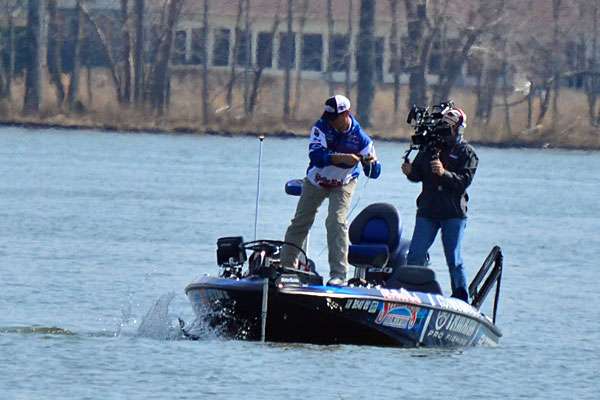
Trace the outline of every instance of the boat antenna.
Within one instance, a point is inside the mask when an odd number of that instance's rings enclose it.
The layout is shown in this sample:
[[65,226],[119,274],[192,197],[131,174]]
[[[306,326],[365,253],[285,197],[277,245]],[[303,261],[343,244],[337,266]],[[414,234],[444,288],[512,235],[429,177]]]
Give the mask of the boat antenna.
[[258,239],[257,238],[257,227],[259,211],[260,186],[261,176],[262,149],[265,136],[263,135],[258,136],[259,142],[259,154],[258,161],[257,186],[256,195],[255,210],[254,233],[254,240]]

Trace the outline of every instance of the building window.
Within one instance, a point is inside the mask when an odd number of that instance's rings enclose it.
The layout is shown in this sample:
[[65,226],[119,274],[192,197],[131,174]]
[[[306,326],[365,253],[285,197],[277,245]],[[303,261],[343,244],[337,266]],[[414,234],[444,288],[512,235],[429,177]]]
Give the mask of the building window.
[[268,32],[260,32],[258,35],[257,40],[256,61],[259,67],[266,68],[272,68],[273,40],[273,35]]
[[183,30],[175,32],[174,47],[172,57],[173,64],[184,64],[186,61],[185,57],[186,53],[186,44],[187,32]]
[[204,33],[203,29],[192,29],[191,46],[191,52],[190,63],[195,64],[204,64],[204,54],[206,43],[206,41],[204,37]]
[[251,43],[251,32],[245,31],[238,31],[237,36],[236,44],[237,48],[236,55],[236,61],[237,65],[244,66],[251,63],[250,55],[252,54]]
[[220,28],[215,30],[214,38],[213,57],[213,66],[227,66],[229,63],[230,39],[230,30],[225,28]]
[[323,51],[322,34],[304,34],[302,39],[302,69],[310,71],[322,71],[322,55]]
[[286,69],[289,65],[289,68],[294,68],[295,64],[295,54],[296,50],[295,41],[295,33],[291,33],[289,36],[287,32],[281,32],[279,37],[280,39],[279,49],[278,66],[279,69]]
[[346,69],[350,60],[349,47],[349,36],[347,35],[335,34],[330,37],[329,46],[329,55],[331,64],[330,69],[335,72],[341,72],[346,71]]

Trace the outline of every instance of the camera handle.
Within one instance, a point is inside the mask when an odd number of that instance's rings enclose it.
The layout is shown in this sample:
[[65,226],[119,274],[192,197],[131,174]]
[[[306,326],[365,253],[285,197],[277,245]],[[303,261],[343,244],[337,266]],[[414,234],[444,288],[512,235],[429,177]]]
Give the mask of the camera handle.
[[409,147],[404,154],[403,158],[405,163],[410,163],[409,157],[410,153],[414,150],[418,150],[419,148],[419,146],[410,145]]

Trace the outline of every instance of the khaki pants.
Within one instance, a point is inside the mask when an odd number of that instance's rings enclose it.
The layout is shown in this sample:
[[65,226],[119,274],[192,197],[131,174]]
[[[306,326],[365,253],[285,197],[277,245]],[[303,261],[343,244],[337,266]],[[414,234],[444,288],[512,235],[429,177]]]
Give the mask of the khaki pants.
[[[328,257],[330,268],[330,276],[345,279],[348,268],[348,248],[349,244],[348,233],[347,216],[351,201],[352,195],[357,183],[356,178],[344,186],[333,188],[325,188],[313,185],[306,177],[303,182],[302,193],[300,197],[294,217],[286,232],[284,241],[289,242],[301,247],[305,241],[309,231],[314,222],[318,209],[325,199],[329,198],[328,213],[326,221],[328,252]],[[285,266],[293,266],[299,251],[291,246],[283,246],[281,253],[281,263]]]

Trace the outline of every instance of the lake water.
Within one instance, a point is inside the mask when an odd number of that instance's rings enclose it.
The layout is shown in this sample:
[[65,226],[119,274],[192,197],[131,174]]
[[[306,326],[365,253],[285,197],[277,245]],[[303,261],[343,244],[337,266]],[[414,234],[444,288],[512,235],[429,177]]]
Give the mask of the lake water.
[[[597,399],[600,388],[600,265],[600,152],[477,148],[481,163],[470,191],[471,207],[463,251],[470,279],[494,244],[501,245],[506,259],[498,323],[504,334],[499,346],[450,350],[268,344],[224,340],[208,333],[199,341],[177,340],[170,327],[178,316],[188,321],[194,316],[182,290],[198,275],[215,272],[215,244],[218,237],[239,234],[252,239],[259,141],[254,138],[237,138],[1,128],[0,135],[0,399],[245,399],[476,398],[554,398]],[[307,162],[307,139],[266,139],[263,146],[262,185],[258,237],[280,239],[295,209],[296,199],[283,194],[285,180],[303,177]],[[418,185],[409,183],[399,172],[404,144],[381,142],[375,144],[384,169],[380,180],[359,181],[353,216],[371,202],[386,201],[400,208],[407,234],[412,234]],[[327,274],[323,209],[312,231],[310,252],[322,274]],[[443,288],[450,287],[439,237],[430,254]],[[161,298],[166,304],[172,295],[170,308],[151,307]]]

